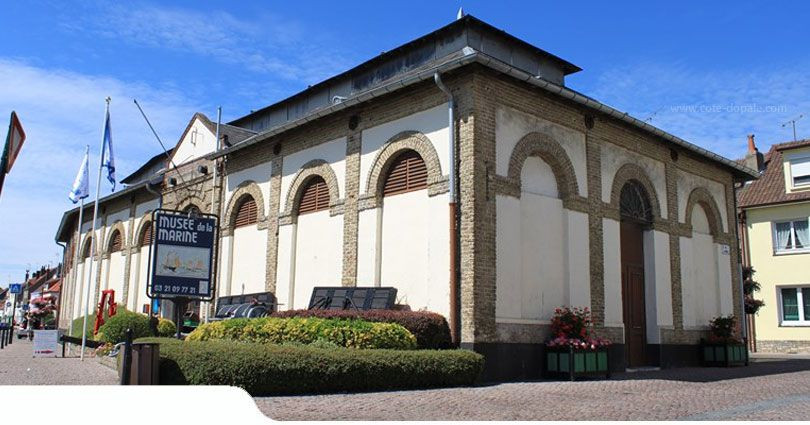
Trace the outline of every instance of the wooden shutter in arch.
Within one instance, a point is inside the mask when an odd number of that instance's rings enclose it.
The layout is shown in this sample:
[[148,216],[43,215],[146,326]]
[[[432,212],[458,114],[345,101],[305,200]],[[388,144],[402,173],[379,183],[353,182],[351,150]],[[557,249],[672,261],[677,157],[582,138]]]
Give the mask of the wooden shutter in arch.
[[236,216],[234,227],[239,227],[251,225],[257,223],[257,206],[255,201],[251,196],[246,196],[239,205]]
[[413,150],[409,150],[399,155],[390,166],[383,189],[383,196],[388,196],[423,189],[427,187],[427,170],[425,162],[419,154]]
[[140,242],[140,246],[146,246],[152,244],[152,225],[151,221],[144,225],[144,229],[142,230]]
[[121,233],[117,230],[113,233],[112,237],[109,251],[112,252],[116,252],[121,251],[122,247],[122,237]]
[[319,176],[311,178],[304,189],[299,203],[298,214],[304,214],[329,209],[329,191],[325,181]]

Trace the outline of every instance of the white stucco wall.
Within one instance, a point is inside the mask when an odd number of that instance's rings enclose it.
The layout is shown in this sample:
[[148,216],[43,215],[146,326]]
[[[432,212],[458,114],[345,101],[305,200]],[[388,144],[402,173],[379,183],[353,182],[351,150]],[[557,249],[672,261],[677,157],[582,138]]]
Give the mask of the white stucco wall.
[[198,118],[194,118],[193,122],[181,141],[175,149],[172,155],[173,162],[178,165],[192,161],[214,151],[216,147],[216,137]]
[[622,293],[621,271],[620,232],[620,223],[615,220],[603,218],[604,270],[605,326],[623,326]]
[[[654,261],[654,278],[655,306],[656,314],[655,318],[657,325],[665,327],[673,325],[672,308],[671,281],[669,235],[663,232],[657,231],[646,232],[651,235],[653,240],[652,246]],[[648,275],[650,271],[645,270]]]
[[566,152],[574,168],[580,196],[587,196],[587,178],[585,140],[585,134],[580,132],[522,112],[506,107],[498,107],[496,114],[496,172],[500,175],[504,176],[508,174],[509,161],[515,146],[526,135],[532,132],[536,132],[547,135],[559,143]]
[[377,255],[378,249],[378,216],[381,211],[379,208],[364,210],[359,212],[358,223],[357,274],[357,286],[374,286],[379,282],[378,277]]
[[233,258],[230,278],[232,295],[250,293],[265,292],[265,286],[267,230],[258,230],[257,225],[250,225],[234,229],[232,240],[233,246],[232,254]]
[[700,187],[706,189],[713,197],[717,205],[722,221],[722,227],[724,232],[728,232],[728,218],[726,206],[726,199],[724,186],[717,182],[698,176],[680,171],[677,172],[677,191],[679,211],[679,222],[685,222],[686,210],[689,196],[694,189]]
[[588,255],[587,216],[563,209],[551,168],[539,158],[532,157],[526,160],[521,174],[522,190],[520,199],[500,195],[496,197],[497,212],[496,257],[496,320],[503,322],[545,323],[550,319],[555,308],[567,305],[588,306],[590,302]]
[[281,191],[281,201],[279,204],[279,211],[283,212],[286,207],[286,201],[289,195],[289,190],[295,176],[304,164],[317,159],[324,160],[329,164],[337,179],[339,195],[341,198],[345,196],[345,172],[346,138],[342,137],[337,139],[314,146],[284,157],[282,168]]
[[265,212],[269,211],[270,191],[270,181],[272,165],[270,162],[266,162],[246,169],[231,173],[226,175],[226,188],[225,201],[224,205],[229,205],[233,194],[241,183],[247,181],[254,181],[258,186],[261,192],[263,199],[263,209]]
[[124,294],[123,290],[124,286],[124,272],[125,258],[122,251],[121,251],[111,253],[109,259],[104,261],[107,280],[106,288],[114,290],[115,299],[117,303],[122,301]]
[[656,192],[655,196],[659,202],[662,218],[667,218],[666,180],[665,173],[665,167],[663,163],[645,156],[640,155],[625,149],[609,143],[603,143],[601,149],[602,153],[601,164],[602,194],[602,200],[608,204],[610,200],[613,182],[617,171],[624,165],[630,163],[638,166],[642,168],[654,187]]
[[404,131],[413,131],[422,133],[430,140],[440,160],[440,166],[442,174],[447,174],[449,165],[448,136],[448,111],[446,103],[378,126],[368,128],[362,132],[362,142],[360,162],[360,192],[365,194],[368,177],[376,155],[390,138]]
[[385,197],[382,211],[380,279],[380,286],[397,288],[397,303],[408,305],[413,311],[426,310],[449,316],[449,220],[446,199],[441,197],[428,197],[426,189],[397,195]]
[[148,278],[149,262],[149,246],[144,246],[134,253],[131,262],[131,273],[129,298],[128,304],[133,311],[142,312],[142,308],[144,304],[149,304],[150,301],[146,294],[146,287]]
[[[707,327],[709,320],[721,314],[720,295],[718,246],[714,243],[713,238],[709,231],[708,220],[702,207],[696,207],[692,214],[693,233],[691,238],[680,237],[683,311],[684,327],[693,328]],[[728,262],[728,256],[724,257]]]
[[[279,244],[280,252],[285,251],[294,252],[294,257],[286,259],[293,265],[287,277],[281,271],[286,267],[282,261],[286,255],[279,255],[279,277],[287,279],[277,281],[279,302],[286,303],[286,309],[298,309],[307,308],[314,286],[341,286],[343,249],[343,218],[341,214],[330,218],[329,211],[325,210],[299,216],[297,224],[284,226],[282,228],[294,227],[285,241],[284,245]],[[282,299],[279,294],[286,295]]]
[[233,256],[230,254],[233,246],[231,242],[233,236],[222,236],[220,239],[220,248],[218,265],[217,284],[216,292],[220,296],[234,295],[231,286],[230,271],[232,267]]

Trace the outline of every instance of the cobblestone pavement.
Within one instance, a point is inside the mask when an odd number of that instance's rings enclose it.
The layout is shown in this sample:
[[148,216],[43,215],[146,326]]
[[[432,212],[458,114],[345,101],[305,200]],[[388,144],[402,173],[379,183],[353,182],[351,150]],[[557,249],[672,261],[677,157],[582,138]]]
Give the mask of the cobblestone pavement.
[[26,339],[20,340],[15,338],[12,344],[0,350],[0,385],[116,385],[119,381],[115,371],[99,363],[98,359],[86,356],[83,362],[78,357],[58,358],[32,358],[33,349],[32,343]]
[[571,382],[555,382],[551,381],[512,383],[467,388],[289,397],[264,397],[255,399],[260,409],[271,418],[282,420],[663,420],[681,419],[702,420],[805,420],[810,417],[810,360],[760,359],[745,368],[685,368],[618,374],[611,379]]

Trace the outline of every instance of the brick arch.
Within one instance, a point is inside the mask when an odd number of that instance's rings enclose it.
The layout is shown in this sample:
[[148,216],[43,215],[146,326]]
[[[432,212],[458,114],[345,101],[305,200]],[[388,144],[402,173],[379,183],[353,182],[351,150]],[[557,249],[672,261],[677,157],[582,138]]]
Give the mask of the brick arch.
[[429,187],[443,181],[443,177],[439,157],[432,143],[424,134],[414,131],[404,131],[397,134],[384,143],[384,147],[376,155],[372,163],[366,184],[365,198],[375,198],[379,201],[382,197],[382,189],[385,183],[385,178],[391,165],[400,153],[409,150],[417,152],[425,163],[428,174],[427,183]]
[[634,181],[639,183],[644,189],[649,199],[651,209],[654,221],[662,219],[659,198],[654,186],[644,170],[638,165],[631,163],[626,163],[618,169],[613,179],[610,202],[610,208],[618,214],[620,210],[620,197],[622,189],[627,182]]
[[696,187],[689,195],[686,207],[685,223],[691,230],[692,222],[692,214],[693,208],[699,205],[703,208],[708,219],[711,234],[716,238],[723,235],[722,218],[719,209],[714,198],[706,188],[702,187]]
[[108,251],[112,240],[112,236],[116,231],[120,232],[122,240],[122,248],[121,252],[125,252],[126,249],[128,249],[129,245],[126,232],[122,221],[119,220],[112,224],[108,233],[105,238],[105,243],[102,252],[108,256],[112,253]]
[[[132,248],[140,249],[141,245],[141,241],[143,237],[144,230],[147,224],[152,224],[152,211],[147,211],[142,217],[139,225],[137,229],[137,233],[134,233],[132,243]],[[154,239],[154,232],[153,237]]]
[[[80,258],[80,262],[84,262],[86,258],[91,258],[96,255],[91,251],[89,256],[85,258],[84,254],[87,250],[91,249],[90,245],[92,242],[91,240],[93,236],[93,232],[87,232],[84,237],[81,245]],[[98,251],[98,247],[96,245],[96,251]]]
[[257,206],[257,222],[262,222],[266,220],[266,217],[264,209],[264,202],[261,190],[256,182],[252,180],[247,180],[240,183],[237,188],[231,196],[224,216],[228,227],[232,227],[236,218],[238,207],[245,197],[249,196],[253,199]]
[[206,201],[195,194],[194,195],[190,195],[184,198],[184,199],[177,203],[176,208],[177,211],[182,211],[192,205],[197,207],[201,212],[205,212],[203,207],[206,205]]
[[298,212],[298,204],[303,193],[303,189],[308,181],[315,176],[320,176],[325,182],[329,191],[329,198],[330,210],[339,204],[339,189],[337,177],[329,164],[325,160],[317,159],[308,162],[302,166],[293,179],[287,194],[285,208],[284,216],[297,216]]
[[517,193],[519,197],[521,185],[521,172],[525,162],[530,157],[538,157],[548,164],[554,173],[559,193],[560,199],[569,200],[577,198],[579,191],[573,164],[566,152],[558,142],[549,136],[538,132],[532,132],[522,137],[515,146],[510,157],[507,176],[512,183],[517,185]]

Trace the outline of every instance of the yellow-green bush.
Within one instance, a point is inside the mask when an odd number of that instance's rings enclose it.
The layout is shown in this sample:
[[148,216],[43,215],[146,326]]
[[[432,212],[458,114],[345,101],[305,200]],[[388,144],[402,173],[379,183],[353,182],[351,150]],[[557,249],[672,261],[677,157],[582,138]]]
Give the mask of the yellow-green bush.
[[315,318],[282,318],[264,317],[248,319],[234,319],[202,324],[187,337],[186,341],[230,340],[234,341],[278,344],[295,342],[305,344],[309,344],[319,340],[327,341],[341,347],[368,349],[380,348],[393,349],[416,349],[416,339],[409,331],[400,325],[392,323],[370,322],[362,320],[329,319]]
[[158,322],[157,329],[157,336],[162,337],[173,337],[176,333],[176,325],[173,321],[164,318],[160,318]]

